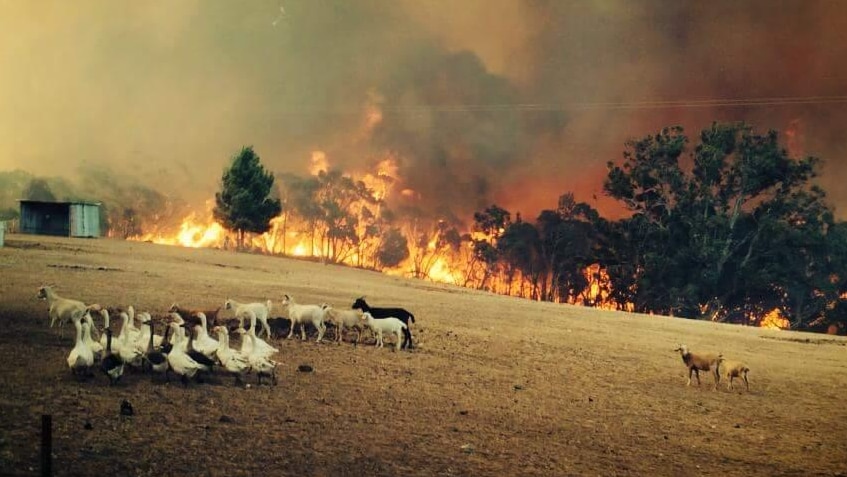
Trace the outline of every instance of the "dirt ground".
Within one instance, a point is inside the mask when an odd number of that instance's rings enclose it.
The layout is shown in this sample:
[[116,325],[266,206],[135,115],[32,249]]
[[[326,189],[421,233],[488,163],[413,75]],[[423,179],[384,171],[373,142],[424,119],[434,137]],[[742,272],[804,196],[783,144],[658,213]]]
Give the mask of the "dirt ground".
[[[278,258],[110,240],[65,239],[10,235],[0,255],[0,475],[38,475],[41,416],[52,415],[54,475],[188,475],[195,476],[288,475],[474,475],[746,475],[847,475],[847,339],[834,337],[611,312],[523,300],[354,269]],[[111,306],[133,305],[161,316],[174,301],[193,308],[217,308],[227,298],[280,300],[286,292],[302,303],[327,303],[346,309],[358,295],[367,295],[372,305],[402,305],[417,315],[412,330],[419,347],[410,353],[373,348],[371,338],[355,347],[350,333],[342,345],[278,339],[279,385],[239,388],[222,373],[206,384],[160,383],[141,373],[129,374],[113,388],[102,374],[82,383],[73,378],[64,359],[72,347],[71,327],[49,329],[46,303],[35,298],[38,286],[53,283],[61,295]],[[702,387],[685,387],[686,370],[674,349],[679,343],[749,363],[751,391],[711,390],[712,378],[704,375]],[[124,398],[134,406],[134,416],[120,416],[119,407]],[[314,373],[297,372],[300,364],[312,365]]]

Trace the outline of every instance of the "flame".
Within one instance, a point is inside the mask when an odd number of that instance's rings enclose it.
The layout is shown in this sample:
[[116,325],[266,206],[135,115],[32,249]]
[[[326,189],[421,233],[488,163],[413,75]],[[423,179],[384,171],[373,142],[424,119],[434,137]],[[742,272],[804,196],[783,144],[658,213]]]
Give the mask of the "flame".
[[781,309],[775,308],[762,317],[759,323],[759,327],[770,329],[788,329],[790,326],[790,322],[783,314]]

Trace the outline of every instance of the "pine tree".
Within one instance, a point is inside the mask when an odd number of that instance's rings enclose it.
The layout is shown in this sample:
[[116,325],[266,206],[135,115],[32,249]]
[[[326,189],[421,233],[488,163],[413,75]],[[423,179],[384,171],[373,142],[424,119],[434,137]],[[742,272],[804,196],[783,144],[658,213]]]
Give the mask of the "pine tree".
[[242,247],[245,232],[256,233],[264,233],[270,229],[270,220],[281,213],[281,204],[279,199],[271,196],[274,180],[273,174],[265,171],[252,147],[244,147],[238,155],[233,158],[232,165],[223,173],[220,192],[216,193],[216,206],[213,212],[214,218],[226,229],[237,232],[238,238],[238,248]]

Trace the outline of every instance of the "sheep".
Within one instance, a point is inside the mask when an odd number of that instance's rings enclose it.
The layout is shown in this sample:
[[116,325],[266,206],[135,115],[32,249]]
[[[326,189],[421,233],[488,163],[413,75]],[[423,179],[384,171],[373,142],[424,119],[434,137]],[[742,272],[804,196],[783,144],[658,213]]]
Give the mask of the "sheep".
[[750,368],[743,363],[738,361],[722,360],[721,358],[719,365],[721,375],[728,378],[727,389],[732,391],[733,387],[733,379],[736,377],[743,379],[747,391],[749,391],[749,384],[747,376]]
[[405,333],[408,329],[407,325],[397,318],[391,317],[376,319],[368,312],[363,312],[360,320],[373,331],[376,337],[376,342],[375,346],[380,348],[384,346],[384,334],[393,334],[396,336],[395,351],[401,350],[401,333]]
[[192,325],[201,324],[197,313],[202,313],[206,316],[209,329],[216,326],[219,315],[222,308],[221,306],[214,310],[197,310],[180,307],[177,303],[173,303],[168,312],[171,313],[176,313],[180,315],[182,319],[192,324]]
[[719,370],[719,362],[723,359],[721,354],[716,355],[712,354],[694,354],[689,351],[686,345],[683,344],[674,350],[680,352],[682,359],[689,371],[688,376],[687,386],[691,386],[691,376],[693,372],[696,377],[699,387],[700,385],[699,371],[711,371],[714,377],[715,381],[714,389],[716,390],[720,379]]
[[325,320],[331,323],[335,326],[335,340],[339,345],[342,341],[344,328],[355,328],[357,331],[356,341],[353,343],[358,344],[364,327],[361,320],[362,311],[353,309],[349,310],[337,310],[328,305],[322,307],[325,311]]
[[325,310],[320,305],[301,305],[296,303],[292,297],[286,294],[283,298],[282,305],[288,309],[288,316],[291,322],[291,327],[287,339],[293,338],[292,337],[296,323],[300,323],[301,335],[301,340],[306,340],[305,327],[305,323],[311,323],[318,331],[318,336],[316,342],[320,343],[326,330],[323,320],[324,321]]
[[76,300],[61,297],[55,292],[51,286],[41,286],[38,291],[37,298],[46,300],[48,304],[48,313],[51,328],[58,324],[60,326],[67,322],[68,323],[72,322],[75,316],[82,318],[87,311],[99,311],[101,306],[97,305],[86,306],[83,302]]
[[402,321],[407,326],[404,329],[404,338],[402,348],[414,348],[412,337],[409,327],[410,323],[414,323],[415,319],[413,314],[402,308],[383,308],[369,307],[363,296],[356,299],[351,308],[360,310],[363,312],[368,312],[376,319],[382,319],[390,317],[396,318]]
[[272,303],[270,299],[263,303],[256,302],[252,303],[240,303],[230,298],[225,301],[224,309],[229,310],[233,310],[234,313],[239,320],[239,326],[243,328],[244,310],[249,309],[254,312],[258,321],[262,323],[263,329],[267,338],[272,338],[270,327],[267,321],[272,307]]

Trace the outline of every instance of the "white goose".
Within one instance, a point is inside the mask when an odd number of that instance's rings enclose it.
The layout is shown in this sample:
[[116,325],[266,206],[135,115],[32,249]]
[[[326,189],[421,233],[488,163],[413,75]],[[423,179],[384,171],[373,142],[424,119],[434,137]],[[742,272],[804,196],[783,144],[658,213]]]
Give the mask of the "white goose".
[[[257,337],[255,333],[255,328],[257,320],[255,313],[248,309],[246,312],[250,319],[250,328],[245,332],[243,328],[239,328],[239,332],[242,336],[241,353],[246,356],[249,356],[255,353],[257,355],[267,357],[272,355],[278,352],[278,350],[260,338]],[[245,334],[250,336],[253,339],[246,339]]]
[[192,345],[194,349],[202,353],[208,357],[213,358],[220,345],[219,341],[210,337],[207,331],[207,316],[202,312],[197,312],[196,315],[200,320],[201,324],[195,326],[196,337],[194,339]]
[[94,328],[94,323],[89,311],[83,317],[85,324],[89,326],[83,327],[83,341],[91,350],[95,359],[101,359],[104,348],[100,343],[92,339],[91,332]]
[[133,344],[135,348],[144,353],[146,353],[148,348],[148,342],[152,335],[153,341],[154,348],[160,347],[163,339],[163,336],[156,335],[152,332],[153,328],[148,324],[151,322],[152,318],[150,314],[146,312],[138,313],[138,319],[140,322],[142,327]]
[[247,358],[239,352],[229,347],[229,335],[226,326],[215,326],[212,331],[217,333],[219,344],[216,353],[218,359],[226,370],[235,376],[235,380],[236,384],[243,384],[242,377],[252,368]]
[[[104,320],[104,325],[103,332],[100,337],[99,341],[102,347],[105,349],[107,345],[107,335],[104,331],[110,329],[110,316],[108,310],[105,308],[101,308],[100,313]],[[113,339],[111,345],[111,350],[113,354],[118,354],[121,347],[119,339]]]
[[129,323],[130,319],[127,313],[121,311],[120,315],[123,324],[117,341],[120,342],[120,348],[117,352],[124,363],[137,368],[141,367],[143,360],[143,352],[135,347],[130,337],[131,333],[129,329],[131,326]]
[[167,357],[170,367],[176,374],[180,375],[184,384],[187,385],[189,379],[194,377],[203,367],[186,354],[184,345],[187,345],[187,341],[184,335],[182,326],[177,323],[170,323],[173,347]]
[[88,323],[81,323],[81,317],[76,315],[72,318],[76,332],[76,340],[75,345],[69,354],[67,360],[70,369],[75,376],[79,376],[84,373],[87,374],[94,363],[94,354],[87,344],[83,342],[83,332],[84,328],[88,328]]
[[252,342],[252,351],[247,358],[252,370],[257,372],[258,384],[261,384],[262,377],[270,377],[273,385],[277,385],[277,380],[275,372],[277,362],[268,358],[268,355],[260,353],[256,341],[260,339],[253,334],[246,332],[242,327],[235,331],[242,335],[243,340]]

